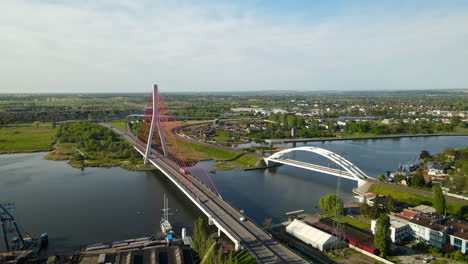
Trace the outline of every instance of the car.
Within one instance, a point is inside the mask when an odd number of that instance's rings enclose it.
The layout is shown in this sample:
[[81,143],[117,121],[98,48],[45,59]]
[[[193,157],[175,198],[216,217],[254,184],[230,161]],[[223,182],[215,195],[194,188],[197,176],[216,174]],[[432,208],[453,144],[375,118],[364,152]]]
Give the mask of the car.
[[246,220],[246,218],[245,217],[241,217],[238,219],[242,222],[245,222]]

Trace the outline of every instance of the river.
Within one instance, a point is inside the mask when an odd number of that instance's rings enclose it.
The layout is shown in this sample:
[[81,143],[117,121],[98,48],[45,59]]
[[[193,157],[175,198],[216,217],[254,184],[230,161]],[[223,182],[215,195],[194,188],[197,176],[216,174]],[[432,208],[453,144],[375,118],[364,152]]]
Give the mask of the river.
[[[159,172],[131,172],[118,168],[96,168],[74,169],[64,162],[43,160],[44,153],[0,155],[0,201],[11,201],[16,203],[16,217],[23,230],[37,237],[43,232],[49,233],[50,239],[49,253],[65,253],[74,251],[89,244],[143,236],[159,232],[159,222],[163,205],[163,195],[167,193],[170,207],[174,213],[170,218],[178,234],[182,227],[191,227],[193,220],[202,215],[197,208]],[[271,169],[246,171],[219,171],[210,174],[223,197],[240,209],[256,222],[261,224],[265,218],[270,217],[276,222],[285,220],[285,212],[304,208],[308,213],[317,211],[318,200],[326,194],[337,192],[337,177],[329,176],[314,172],[286,166]],[[394,170],[398,165],[411,162],[424,149],[436,154],[447,147],[464,147],[468,145],[468,137],[445,137],[432,137],[297,143],[297,147],[306,145],[325,148],[342,155],[372,177],[389,170]],[[331,166],[325,159],[309,153],[298,152],[290,158]],[[342,179],[341,184],[341,192],[345,202],[353,199],[351,190],[356,186],[355,182]],[[205,165],[209,168],[213,162],[206,160]],[[287,147],[294,147],[292,143],[279,145]]]

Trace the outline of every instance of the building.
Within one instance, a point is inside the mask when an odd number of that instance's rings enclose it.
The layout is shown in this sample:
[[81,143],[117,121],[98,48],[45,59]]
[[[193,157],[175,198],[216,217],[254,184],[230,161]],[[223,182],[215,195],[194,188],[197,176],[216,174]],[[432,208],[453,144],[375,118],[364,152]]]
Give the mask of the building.
[[426,205],[421,205],[414,207],[412,207],[408,208],[412,211],[422,213],[435,213],[436,211],[437,210],[433,207]]
[[444,164],[440,163],[435,163],[429,162],[425,165],[429,168],[428,172],[428,175],[435,176],[445,175],[445,168]]
[[338,238],[319,229],[309,225],[302,221],[295,218],[286,228],[286,232],[302,241],[307,244],[322,251],[328,250],[332,248],[334,242],[338,240]]
[[438,215],[432,214],[426,214],[420,213],[412,217],[409,221],[409,225],[412,231],[414,239],[417,241],[420,241],[428,243],[432,246],[438,248],[442,248],[446,241],[446,234],[447,230],[446,226],[440,224],[443,218],[443,217]]
[[455,250],[461,250],[462,253],[467,253],[468,249],[468,222],[451,218],[443,222],[443,223],[448,229],[447,235],[448,233],[447,241],[454,249]]
[[370,206],[373,206],[375,198],[379,195],[375,193],[371,193],[369,192],[363,195],[361,194],[357,194],[354,196],[358,202],[363,203],[365,202],[366,203]]
[[[408,221],[401,219],[399,219],[392,215],[389,215],[390,219],[390,230],[391,232],[390,237],[392,242],[395,243],[410,238],[412,233]],[[375,233],[376,220],[372,220],[371,223],[371,230],[374,235]]]
[[[378,249],[375,248],[373,235],[370,232],[360,229],[354,227],[346,224],[342,224],[342,230],[340,236],[342,240],[346,242],[370,253],[378,255],[379,253]],[[336,233],[335,229],[334,220],[330,218],[323,218],[317,221],[311,225],[330,234],[334,234]]]

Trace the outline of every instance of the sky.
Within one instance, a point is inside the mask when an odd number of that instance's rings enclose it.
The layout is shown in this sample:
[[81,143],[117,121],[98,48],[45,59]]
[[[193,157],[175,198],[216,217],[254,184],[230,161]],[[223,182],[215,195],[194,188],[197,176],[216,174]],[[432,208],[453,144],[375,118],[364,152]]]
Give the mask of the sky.
[[161,92],[186,92],[277,90],[395,90],[468,88],[468,1],[396,0],[391,1],[315,0],[259,0],[247,1],[201,0],[197,1],[149,0],[0,0],[0,93],[93,92],[149,92],[154,82],[159,85]]

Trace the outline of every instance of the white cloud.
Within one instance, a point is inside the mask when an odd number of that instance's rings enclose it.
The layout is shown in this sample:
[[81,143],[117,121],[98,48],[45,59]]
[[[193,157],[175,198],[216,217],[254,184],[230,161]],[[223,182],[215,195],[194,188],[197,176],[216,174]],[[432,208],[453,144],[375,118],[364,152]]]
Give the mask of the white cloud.
[[295,21],[292,13],[285,19],[274,20],[258,14],[253,9],[243,10],[235,6],[205,4],[200,6],[177,2],[154,3],[147,1],[116,0],[81,2],[46,3],[42,1],[0,1],[0,10],[8,10],[0,15],[0,92],[40,92],[147,91],[155,81],[164,91],[191,90],[195,91],[257,89],[374,89],[382,88],[403,89],[468,87],[466,72],[468,64],[468,17],[463,9],[442,15],[430,10],[409,16],[388,15],[377,19],[360,15],[333,17],[319,23],[307,23]]

